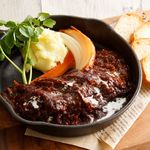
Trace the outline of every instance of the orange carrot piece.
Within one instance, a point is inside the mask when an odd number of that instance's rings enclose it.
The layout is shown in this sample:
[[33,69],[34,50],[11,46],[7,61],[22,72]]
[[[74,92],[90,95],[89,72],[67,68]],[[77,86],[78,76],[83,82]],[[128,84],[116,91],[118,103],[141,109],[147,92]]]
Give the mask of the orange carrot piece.
[[39,80],[45,78],[54,78],[62,75],[68,70],[74,67],[75,67],[75,62],[73,54],[72,55],[71,51],[69,51],[66,56],[63,63],[61,64],[62,63],[58,63],[58,65],[48,71],[42,75],[32,81],[33,82],[37,80]]

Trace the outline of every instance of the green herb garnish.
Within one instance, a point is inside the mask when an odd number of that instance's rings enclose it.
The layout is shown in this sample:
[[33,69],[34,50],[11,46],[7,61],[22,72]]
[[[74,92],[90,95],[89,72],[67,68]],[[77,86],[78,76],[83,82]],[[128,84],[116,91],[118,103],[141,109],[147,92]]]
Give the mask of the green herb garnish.
[[[7,21],[0,20],[0,26],[3,26],[7,28],[6,34],[4,36],[0,41],[0,61],[2,61],[5,59],[6,59],[21,73],[23,82],[25,84],[30,84],[30,83],[32,79],[32,70],[33,62],[30,57],[29,55],[30,47],[31,42],[38,42],[38,37],[43,31],[43,29],[44,27],[53,28],[53,26],[57,23],[52,19],[51,19],[49,14],[47,13],[42,13],[44,12],[40,13],[39,13],[37,18],[32,18],[34,17],[29,16],[22,22],[21,23],[17,23],[13,21]],[[14,63],[9,57],[11,54],[14,46],[15,46],[19,48],[24,60],[24,62],[22,68],[21,68]],[[27,67],[25,66],[29,66],[29,71],[30,71],[29,75],[29,79],[27,81],[27,77],[26,75]]]

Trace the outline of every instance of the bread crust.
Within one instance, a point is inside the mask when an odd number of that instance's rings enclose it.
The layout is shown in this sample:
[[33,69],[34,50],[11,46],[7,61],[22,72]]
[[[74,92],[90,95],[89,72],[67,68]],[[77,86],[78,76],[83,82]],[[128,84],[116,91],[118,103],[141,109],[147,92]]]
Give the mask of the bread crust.
[[132,40],[131,46],[136,54],[137,54],[138,59],[141,60],[148,55],[150,55],[150,39],[137,39],[133,41]]
[[142,38],[145,38],[147,39],[150,38],[150,33],[148,38],[147,36],[147,38],[145,37],[143,37],[142,33],[141,35],[142,31],[147,30],[147,27],[149,31],[150,29],[150,20],[148,20],[148,21],[144,23],[140,26],[138,27],[134,33],[131,38],[132,38],[132,41]]
[[148,55],[148,56],[142,59],[141,62],[142,66],[143,78],[143,84],[149,87],[150,87],[150,55]]
[[144,22],[144,21],[143,17],[136,13],[128,13],[123,15],[122,15],[116,25],[114,29],[115,29],[115,31],[121,35],[127,42],[131,43],[133,41],[132,38],[134,36],[132,36],[135,30],[141,26]]
[[[150,87],[150,20],[146,22],[146,21],[147,20],[137,13],[128,13],[121,16],[115,27],[116,32],[117,32],[130,44],[134,51],[137,55],[139,60],[140,60],[142,66],[143,78],[143,84],[149,87]],[[125,24],[126,22],[126,26]],[[145,37],[147,38],[144,38]]]

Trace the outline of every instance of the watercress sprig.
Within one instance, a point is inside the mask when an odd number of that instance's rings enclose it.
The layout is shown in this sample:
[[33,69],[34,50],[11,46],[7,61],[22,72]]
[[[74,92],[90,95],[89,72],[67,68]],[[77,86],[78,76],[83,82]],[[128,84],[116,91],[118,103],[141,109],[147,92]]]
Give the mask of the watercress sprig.
[[[4,26],[7,29],[5,34],[1,40],[0,41],[0,61],[4,61],[4,59],[6,59],[16,68],[19,73],[21,73],[23,82],[25,84],[30,84],[30,83],[32,79],[32,71],[33,61],[30,57],[29,55],[30,47],[31,42],[38,42],[38,36],[43,32],[43,28],[53,28],[53,26],[57,23],[52,19],[51,19],[49,14],[41,12],[42,13],[39,13],[37,18],[32,18],[34,17],[29,16],[23,21],[20,23],[19,23],[12,21],[8,21],[0,20],[0,26]],[[24,61],[23,64],[22,68],[21,68],[14,63],[10,58],[12,51],[14,46],[18,47],[22,56]],[[30,73],[29,74],[29,79],[27,80],[26,72],[27,70],[27,65],[30,66],[29,69]]]

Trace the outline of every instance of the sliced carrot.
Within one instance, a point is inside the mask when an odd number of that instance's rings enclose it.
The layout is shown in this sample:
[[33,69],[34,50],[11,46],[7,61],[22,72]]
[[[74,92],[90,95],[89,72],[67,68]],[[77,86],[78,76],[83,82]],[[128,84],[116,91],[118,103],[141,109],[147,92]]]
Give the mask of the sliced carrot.
[[58,65],[48,71],[42,75],[32,81],[32,82],[45,78],[54,78],[58,77],[62,75],[68,70],[75,67],[75,62],[73,54],[72,55],[71,51],[68,51],[68,52],[65,58],[63,63],[61,64],[62,63],[58,63]]

